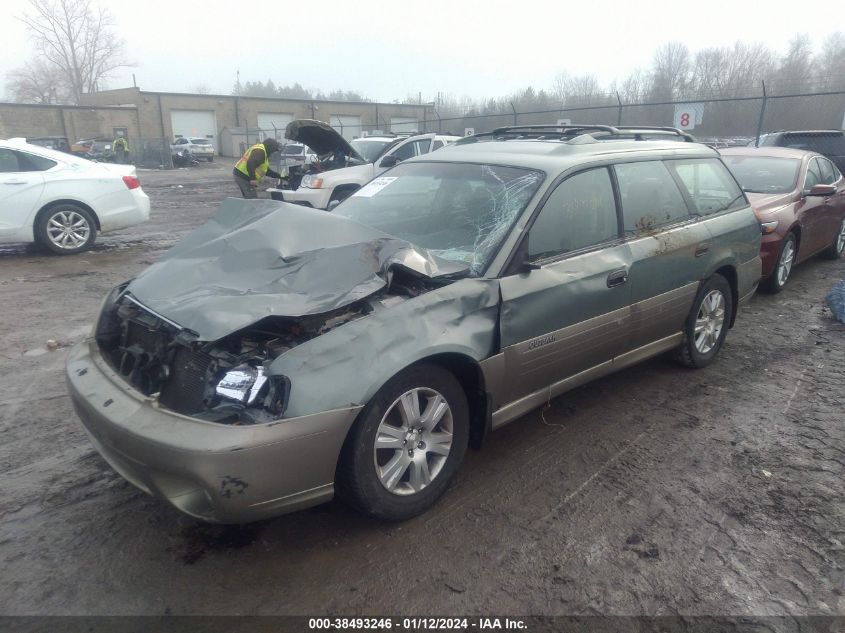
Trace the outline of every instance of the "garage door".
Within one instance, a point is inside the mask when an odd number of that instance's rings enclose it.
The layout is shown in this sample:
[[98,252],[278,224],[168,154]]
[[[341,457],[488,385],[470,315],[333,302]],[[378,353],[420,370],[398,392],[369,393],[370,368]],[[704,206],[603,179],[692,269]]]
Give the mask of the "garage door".
[[214,111],[176,110],[171,110],[171,121],[174,139],[179,136],[190,137],[208,138],[213,142],[215,149],[219,150],[218,146],[216,116]]
[[280,140],[284,138],[284,134],[287,124],[293,120],[293,114],[289,113],[257,113],[257,120],[258,127],[261,131],[262,138],[274,137]]
[[417,118],[399,117],[391,117],[390,131],[394,133],[410,133],[419,131],[420,127]]
[[330,123],[333,128],[342,134],[343,137],[349,140],[362,136],[361,121],[360,115],[332,115]]

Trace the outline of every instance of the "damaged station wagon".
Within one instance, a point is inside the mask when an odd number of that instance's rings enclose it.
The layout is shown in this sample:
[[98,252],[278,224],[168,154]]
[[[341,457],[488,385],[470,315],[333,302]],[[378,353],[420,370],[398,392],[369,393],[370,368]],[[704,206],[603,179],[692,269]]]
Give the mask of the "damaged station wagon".
[[225,200],[214,218],[187,237],[158,262],[106,297],[92,336],[74,348],[67,359],[67,378],[74,405],[95,447],[124,478],[192,516],[215,522],[248,522],[327,501],[336,494],[369,515],[398,521],[421,513],[445,492],[469,445],[478,447],[489,432],[576,386],[658,354],[673,351],[686,366],[703,367],[718,353],[740,303],[752,295],[760,277],[760,226],[743,193],[714,150],[695,143],[629,140],[609,126],[502,128],[402,163],[357,191],[331,213],[271,200]]

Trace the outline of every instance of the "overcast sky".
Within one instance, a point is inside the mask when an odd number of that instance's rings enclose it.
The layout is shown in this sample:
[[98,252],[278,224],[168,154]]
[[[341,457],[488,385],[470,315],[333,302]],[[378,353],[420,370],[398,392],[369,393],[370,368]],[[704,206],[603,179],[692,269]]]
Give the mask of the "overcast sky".
[[[277,84],[300,83],[307,88],[357,90],[373,100],[388,101],[421,92],[424,100],[433,100],[438,92],[475,98],[504,96],[526,86],[550,89],[555,75],[564,69],[572,74],[594,73],[604,85],[638,67],[648,67],[656,46],[671,39],[684,42],[692,49],[729,44],[738,39],[764,43],[781,52],[798,30],[810,34],[819,45],[835,28],[842,9],[839,1],[815,0],[809,13],[758,1],[736,0],[654,0],[647,2],[596,0],[578,3],[555,0],[424,0],[321,0],[317,2],[247,2],[243,0],[206,0],[197,3],[174,0],[109,0],[107,4],[114,16],[134,66],[115,74],[108,87],[132,86],[132,73],[143,90],[189,92],[202,83],[213,92],[230,94],[239,68],[241,81],[273,79]],[[0,61],[0,76],[33,56],[24,26],[14,18],[9,5],[0,16],[5,52]],[[795,19],[801,13],[813,19]]]

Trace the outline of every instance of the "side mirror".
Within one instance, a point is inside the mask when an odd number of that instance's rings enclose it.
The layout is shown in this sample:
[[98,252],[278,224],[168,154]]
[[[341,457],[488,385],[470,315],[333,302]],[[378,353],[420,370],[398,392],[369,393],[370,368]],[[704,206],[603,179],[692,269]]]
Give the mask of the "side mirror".
[[814,186],[804,195],[808,196],[820,196],[825,197],[833,195],[837,192],[836,186],[828,184],[818,184]]
[[385,168],[389,168],[395,166],[399,161],[397,157],[393,154],[384,157],[379,164],[379,167]]
[[340,205],[341,201],[336,199],[330,201],[326,209],[328,212],[332,212],[336,207]]

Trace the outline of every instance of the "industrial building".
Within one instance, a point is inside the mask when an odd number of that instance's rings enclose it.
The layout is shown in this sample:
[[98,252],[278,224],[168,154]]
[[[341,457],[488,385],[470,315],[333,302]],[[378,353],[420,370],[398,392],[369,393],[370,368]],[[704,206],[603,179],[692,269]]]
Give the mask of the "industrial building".
[[[431,105],[267,98],[223,95],[151,92],[132,87],[85,94],[79,106],[0,103],[0,138],[19,137],[64,136],[71,142],[78,139],[99,137],[112,138],[122,133],[131,139],[166,139],[171,142],[178,136],[204,137],[212,140],[219,154],[226,156],[236,156],[244,145],[270,135],[282,139],[286,124],[295,118],[313,118],[327,122],[349,139],[377,131],[409,132],[430,129],[434,113]],[[221,144],[221,136],[225,136],[228,142]]]

